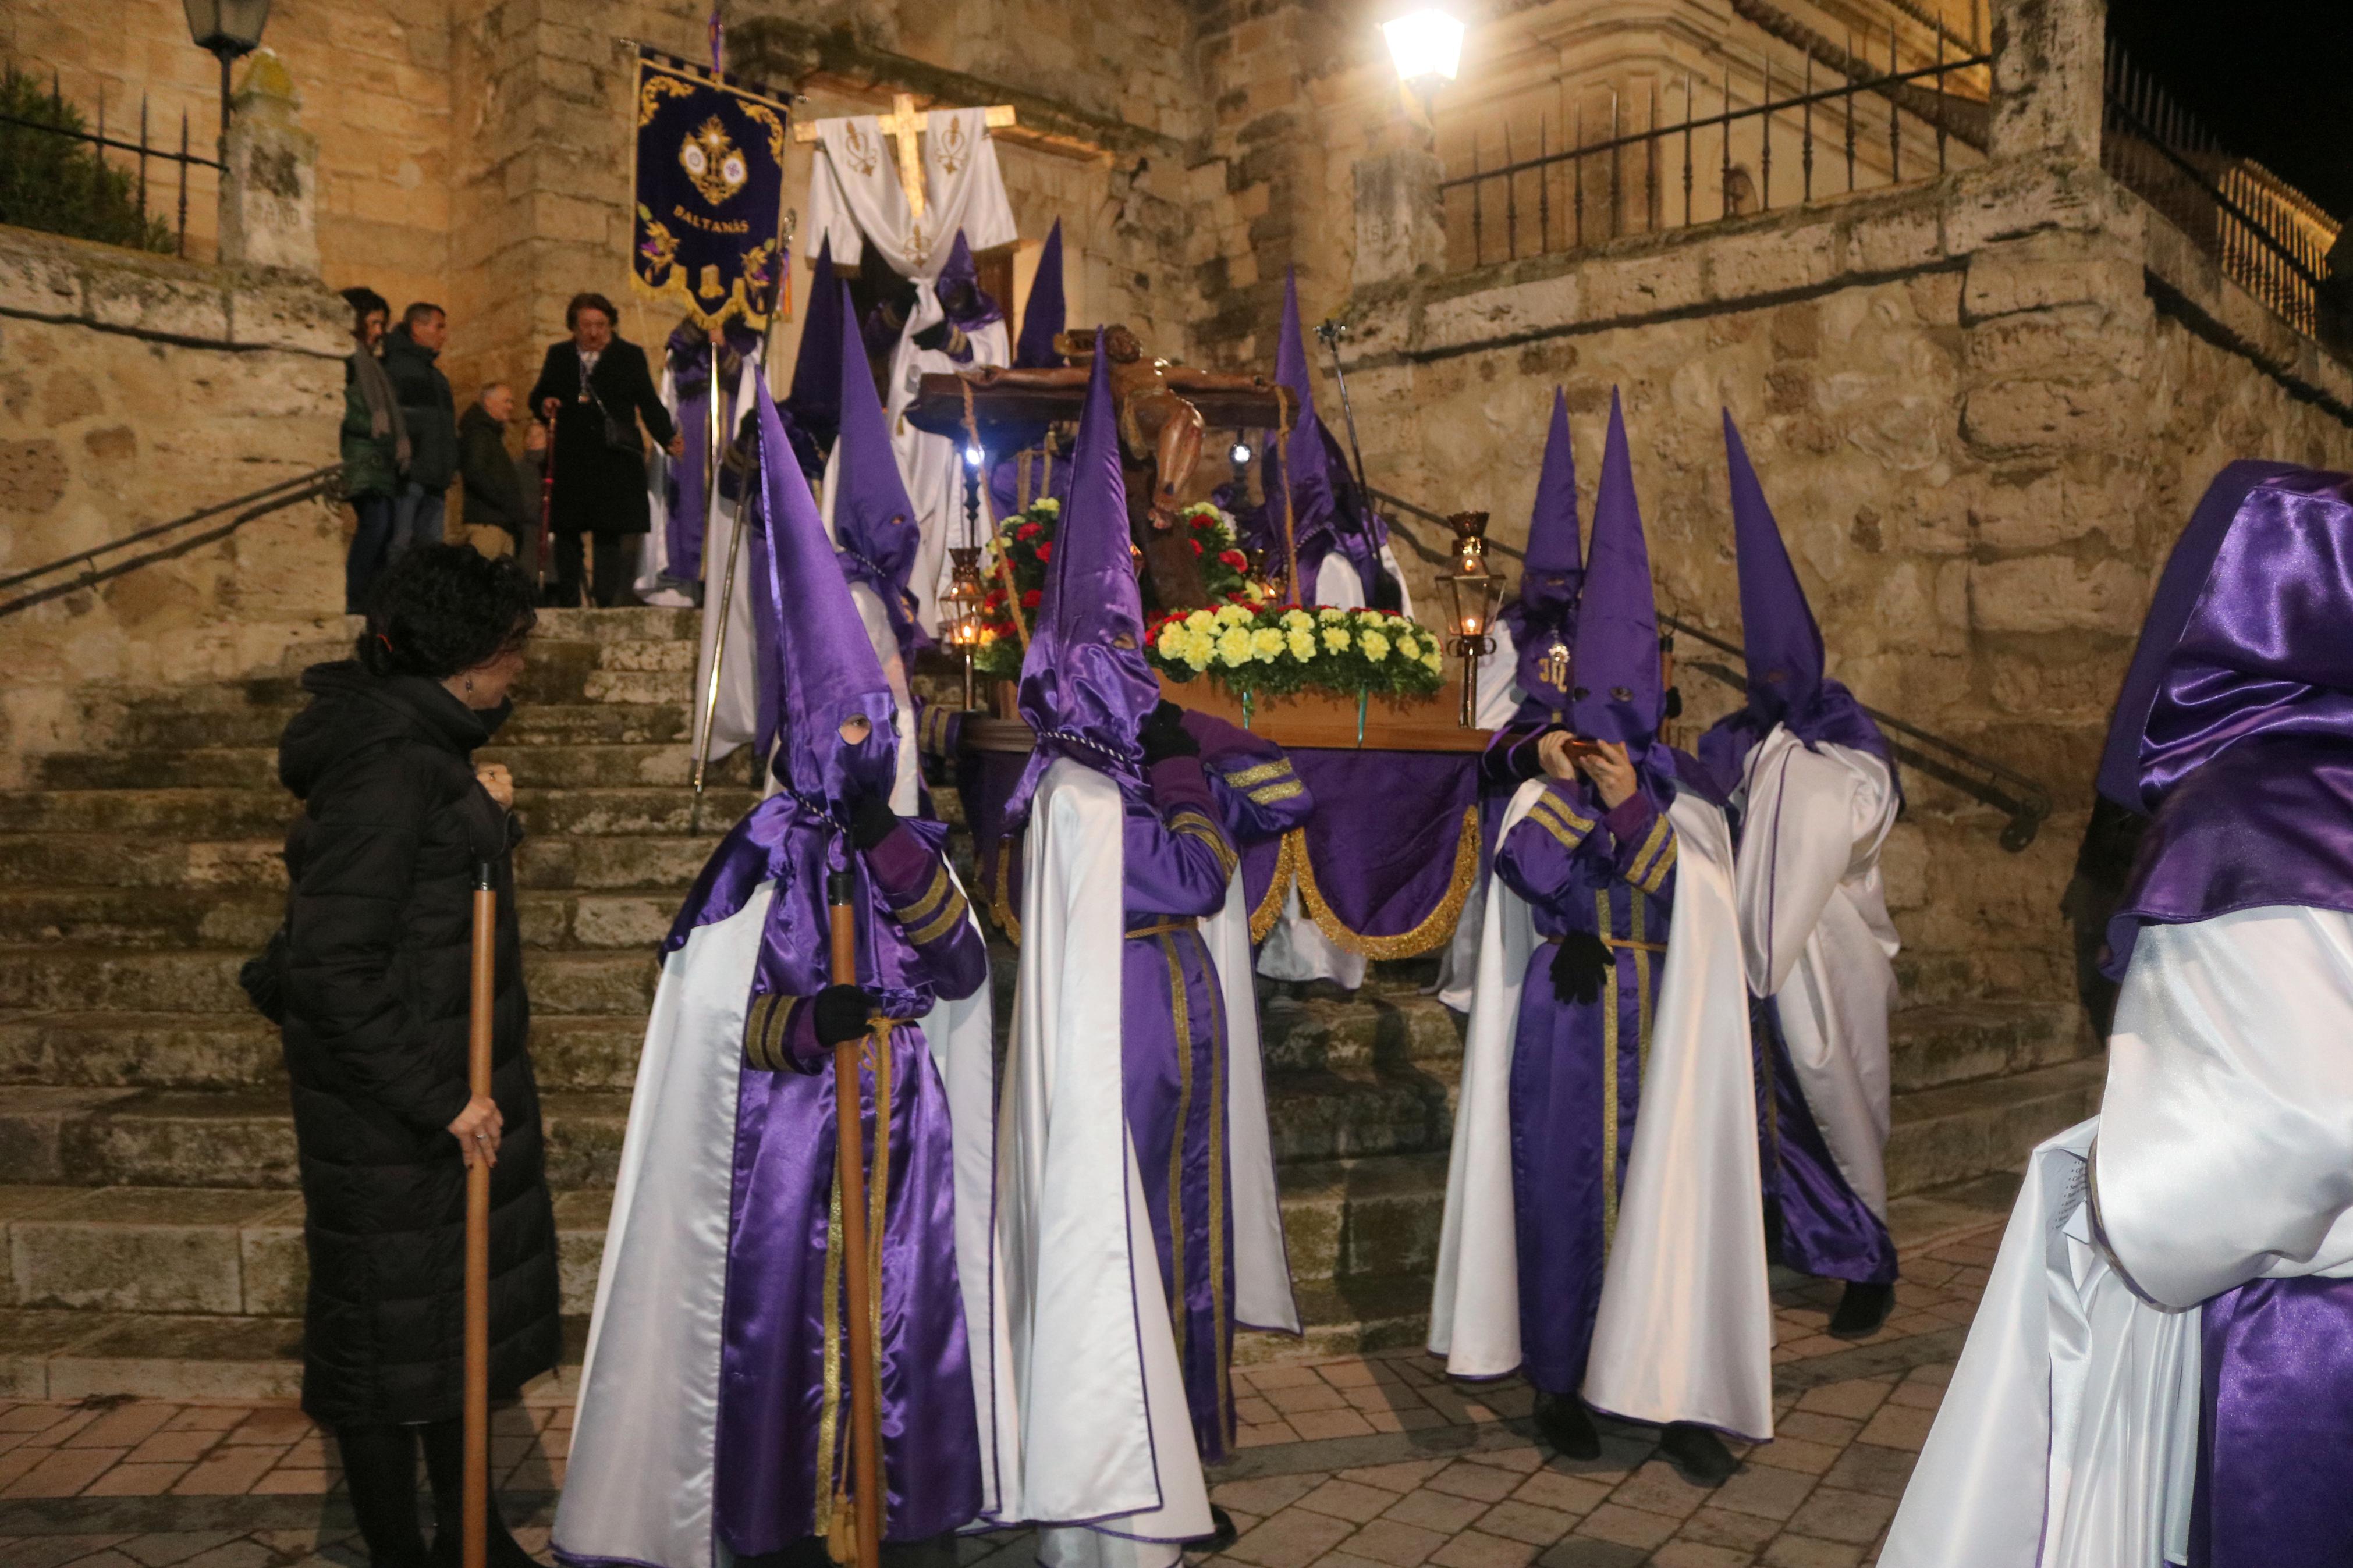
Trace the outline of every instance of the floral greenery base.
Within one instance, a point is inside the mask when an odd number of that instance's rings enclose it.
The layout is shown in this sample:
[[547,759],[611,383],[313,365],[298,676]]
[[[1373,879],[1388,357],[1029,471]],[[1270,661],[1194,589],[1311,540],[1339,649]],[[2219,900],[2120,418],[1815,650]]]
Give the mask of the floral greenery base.
[[1237,695],[1280,695],[1305,691],[1421,698],[1437,692],[1442,681],[1443,658],[1440,637],[1406,617],[1380,610],[1229,605],[1172,614],[1150,626],[1146,652],[1151,664],[1179,683],[1208,674]]
[[[990,543],[984,571],[988,587],[983,603],[983,626],[975,654],[975,669],[987,679],[1011,680],[1018,678],[1025,646],[1008,605],[1003,563],[1009,563],[1024,623],[1034,620],[1059,528],[1060,503],[1054,498],[1041,498],[1023,512],[1007,520]],[[1196,555],[1200,558],[1205,588],[1226,605],[1254,610],[1269,599],[1269,589],[1249,576],[1250,562],[1237,543],[1233,518],[1214,505],[1203,501],[1184,509],[1180,515]],[[1147,616],[1154,610],[1148,582],[1145,587]]]

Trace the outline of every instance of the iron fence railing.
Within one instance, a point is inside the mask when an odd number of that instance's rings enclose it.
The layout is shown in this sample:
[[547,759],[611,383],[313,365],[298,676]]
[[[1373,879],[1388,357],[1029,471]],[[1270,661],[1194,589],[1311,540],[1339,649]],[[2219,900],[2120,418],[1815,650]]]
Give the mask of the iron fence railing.
[[[134,142],[108,132],[109,105],[103,82],[98,88],[94,125],[84,128],[79,113],[70,113],[57,74],[53,69],[48,98],[54,112],[46,120],[0,110],[0,123],[17,132],[63,139],[90,149],[90,174],[95,185],[115,173],[129,177],[131,199],[145,221],[169,239],[173,254],[187,255],[190,169],[219,171],[221,163],[191,151],[190,120],[185,109],[180,112],[175,148],[168,123],[157,126],[148,94],[140,95]],[[142,235],[140,248],[157,249],[153,235]],[[5,70],[12,82],[25,79],[12,64]],[[153,202],[164,202],[170,217],[156,214]],[[122,155],[119,170],[109,159],[110,153]],[[157,166],[151,184],[151,164]]]
[[2328,253],[2342,226],[2309,198],[2260,165],[2232,152],[2111,40],[2106,55],[2102,166],[2179,228],[2231,279],[2305,335],[2341,344],[2349,341],[2343,309],[2332,297]]
[[[1851,37],[1842,50],[1808,32],[1794,39],[1805,52],[1796,69],[1764,58],[1758,102],[1739,107],[1730,65],[1718,83],[1684,75],[1681,119],[1662,121],[1660,89],[1651,85],[1641,129],[1628,131],[1629,106],[1615,90],[1609,93],[1606,135],[1588,142],[1582,98],[1557,128],[1549,113],[1538,113],[1534,156],[1516,153],[1509,120],[1502,128],[1501,161],[1489,166],[1486,138],[1475,129],[1470,133],[1469,169],[1440,182],[1450,239],[1450,265],[1458,271],[1528,255],[1576,250],[1621,235],[1701,225],[1822,197],[1947,172],[1954,141],[1982,149],[1984,100],[1949,91],[1957,77],[1974,83],[1993,60],[1989,51],[1945,55],[1948,30],[1938,26],[1933,63],[1903,69],[1892,28],[1885,68],[1875,74]],[[1884,131],[1873,124],[1881,108],[1858,118],[1857,99],[1883,100]],[[1699,113],[1702,92],[1720,94],[1721,112]],[[1841,78],[1835,86],[1816,87],[1817,66]],[[1777,137],[1785,166],[1780,185],[1774,175]],[[1567,144],[1556,151],[1550,143],[1556,128],[1567,131]],[[1797,159],[1794,194],[1785,161]],[[1776,99],[1776,87],[1795,87],[1795,93]]]
[[[340,500],[345,466],[337,462],[295,476],[50,562],[0,577],[0,590],[24,590],[0,602],[0,619],[74,592],[85,590],[147,565],[185,554],[206,544],[226,539],[254,520],[305,501]],[[226,513],[236,514],[196,532],[183,531]],[[110,559],[141,545],[149,547],[120,559]]]
[[[1888,744],[1896,760],[2003,814],[2008,818],[1998,839],[2004,849],[2016,854],[2030,847],[2053,806],[2048,789],[2031,777],[1922,727],[1867,705],[1863,709],[1889,734]],[[1396,512],[1446,527],[1446,519],[1430,510],[1381,490],[1367,489],[1368,496],[1389,512],[1390,534],[1427,563],[1443,565],[1453,557],[1424,542],[1412,530],[1397,522]],[[1741,647],[1662,611],[1657,618],[1672,634],[1688,637],[1746,663]],[[1746,689],[1745,676],[1715,660],[1688,660],[1681,668],[1694,668],[1736,689]],[[1489,554],[1524,561],[1524,552],[1491,537],[1486,545]]]

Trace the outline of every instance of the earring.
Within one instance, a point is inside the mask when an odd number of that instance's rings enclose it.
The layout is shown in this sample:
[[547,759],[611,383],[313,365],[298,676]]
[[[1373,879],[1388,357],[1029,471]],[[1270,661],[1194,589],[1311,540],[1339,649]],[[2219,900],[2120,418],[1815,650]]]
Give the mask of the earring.
[[465,690],[468,695],[471,695],[475,689],[475,683],[471,679],[468,679],[465,683]]

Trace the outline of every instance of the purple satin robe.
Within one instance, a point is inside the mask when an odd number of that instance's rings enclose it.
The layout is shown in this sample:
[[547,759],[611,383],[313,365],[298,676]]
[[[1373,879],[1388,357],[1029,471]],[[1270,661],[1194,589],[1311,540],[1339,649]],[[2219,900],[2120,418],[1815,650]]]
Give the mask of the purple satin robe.
[[1551,973],[1558,943],[1545,939],[1531,952],[1515,1031],[1508,1095],[1525,1377],[1546,1394],[1574,1395],[1582,1384],[1633,1131],[1673,891],[1678,845],[1672,825],[1654,796],[1644,790],[1606,813],[1590,787],[1582,782],[1552,781],[1527,815],[1501,837],[1493,873],[1530,904],[1538,936],[1551,940],[1574,932],[1599,934],[1614,944],[1614,976],[1596,1003],[1582,1004],[1556,993]]
[[1840,1171],[1803,1094],[1780,1029],[1776,1000],[1752,997],[1750,1006],[1759,1110],[1760,1156],[1769,1257],[1778,1262],[1815,1277],[1873,1284],[1891,1284],[1899,1277],[1896,1252],[1887,1225],[1862,1202]]
[[2189,1548],[2189,1568],[2264,1568],[2353,1563],[2353,1279],[2305,1278],[2255,1280],[2203,1302],[2201,1338],[2203,1396]]
[[1197,1445],[1205,1461],[1224,1458],[1235,1433],[1230,1373],[1233,1330],[1234,1269],[1227,1113],[1227,1028],[1219,973],[1197,922],[1222,910],[1238,859],[1199,761],[1176,757],[1150,769],[1151,800],[1128,802],[1124,844],[1125,865],[1122,1057],[1127,1121],[1148,1208]]
[[[815,1531],[818,1500],[848,1464],[847,1291],[837,1267],[828,1309],[828,1262],[839,1222],[832,1211],[836,1093],[830,1052],[818,1042],[806,998],[778,996],[755,1003],[740,1082],[716,1461],[718,1534],[739,1555],[776,1552]],[[887,1157],[879,1342],[888,1540],[919,1540],[965,1525],[981,1508],[981,1477],[969,1359],[955,1261],[951,1135],[945,1095],[919,1025],[910,1022],[891,1035],[888,1143],[877,1138],[875,1073],[861,1074],[868,1181]],[[860,982],[880,990],[888,1016],[919,1019],[939,997],[969,997],[988,979],[987,953],[938,852],[904,823],[862,858],[871,900]],[[828,1321],[837,1327],[836,1393],[828,1397]],[[829,1408],[833,1452],[822,1451]]]

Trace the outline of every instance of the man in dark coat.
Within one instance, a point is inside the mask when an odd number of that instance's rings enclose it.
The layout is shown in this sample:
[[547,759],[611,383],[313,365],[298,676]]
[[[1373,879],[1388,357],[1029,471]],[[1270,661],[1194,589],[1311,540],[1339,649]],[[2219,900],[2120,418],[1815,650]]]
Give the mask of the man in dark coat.
[[585,534],[594,534],[593,603],[606,608],[624,603],[638,541],[649,527],[648,479],[638,419],[675,458],[683,454],[683,444],[670,413],[662,405],[642,349],[615,335],[618,310],[602,295],[582,292],[567,303],[566,321],[572,338],[550,346],[530,399],[535,418],[554,426],[554,492],[553,501],[556,580],[551,602],[566,606],[579,603]]
[[447,492],[457,473],[458,450],[454,402],[450,383],[435,363],[448,338],[448,320],[441,306],[417,301],[407,306],[401,321],[385,338],[383,367],[396,393],[410,441],[411,456],[394,501],[394,531],[386,559],[396,558],[413,544],[438,542],[443,537]]

